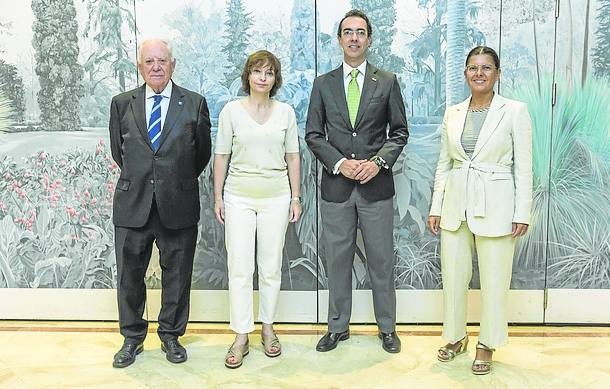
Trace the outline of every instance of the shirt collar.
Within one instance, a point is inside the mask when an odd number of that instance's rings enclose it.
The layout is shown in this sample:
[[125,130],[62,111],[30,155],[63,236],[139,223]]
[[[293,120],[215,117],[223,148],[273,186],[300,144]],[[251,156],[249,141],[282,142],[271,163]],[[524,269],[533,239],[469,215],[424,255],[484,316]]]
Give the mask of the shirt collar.
[[364,60],[358,67],[354,68],[352,67],[344,61],[343,62],[343,72],[344,78],[351,77],[351,73],[353,69],[355,69],[359,70],[360,74],[365,75],[366,71],[367,64],[367,60]]
[[[164,89],[160,94],[161,95],[165,98],[171,98],[171,93],[173,86],[173,82],[170,80]],[[148,85],[146,85],[146,99],[151,98],[158,94]]]

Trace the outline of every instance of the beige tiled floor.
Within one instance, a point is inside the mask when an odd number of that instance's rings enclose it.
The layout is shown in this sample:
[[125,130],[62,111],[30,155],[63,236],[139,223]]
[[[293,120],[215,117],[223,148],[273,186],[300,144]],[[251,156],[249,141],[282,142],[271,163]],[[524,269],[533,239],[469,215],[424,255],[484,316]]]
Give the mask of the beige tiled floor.
[[[251,336],[251,351],[241,368],[234,370],[225,369],[222,359],[232,339],[225,324],[192,324],[182,341],[189,351],[189,361],[180,365],[173,365],[166,361],[155,333],[150,333],[145,343],[145,351],[139,355],[135,364],[125,369],[112,369],[112,357],[123,341],[116,331],[116,323],[76,323],[0,322],[0,388],[304,388],[554,388],[610,388],[610,328],[585,328],[512,327],[509,345],[496,352],[494,370],[489,376],[476,377],[469,370],[474,350],[450,363],[436,362],[435,352],[442,342],[437,334],[441,328],[437,326],[400,326],[404,350],[399,354],[391,355],[382,350],[371,326],[352,326],[352,332],[356,334],[329,353],[315,352],[315,344],[324,327],[315,325],[283,325],[277,327],[284,349],[282,356],[272,359],[265,357],[257,334]],[[415,335],[411,334],[429,334],[434,336]]]

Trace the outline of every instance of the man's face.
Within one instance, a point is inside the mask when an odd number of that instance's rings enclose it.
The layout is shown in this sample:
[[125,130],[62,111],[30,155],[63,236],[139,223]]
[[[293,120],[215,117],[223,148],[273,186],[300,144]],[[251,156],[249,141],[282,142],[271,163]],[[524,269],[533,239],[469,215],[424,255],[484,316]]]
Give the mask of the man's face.
[[150,41],[145,43],[141,48],[138,66],[139,71],[145,81],[156,93],[160,93],[167,85],[171,77],[175,67],[176,60],[171,58],[167,47],[162,41]]
[[356,16],[347,17],[342,23],[341,28],[341,35],[338,39],[341,47],[343,49],[345,62],[353,66],[359,66],[365,59],[367,50],[371,43],[371,39],[367,32],[367,25],[365,20]]

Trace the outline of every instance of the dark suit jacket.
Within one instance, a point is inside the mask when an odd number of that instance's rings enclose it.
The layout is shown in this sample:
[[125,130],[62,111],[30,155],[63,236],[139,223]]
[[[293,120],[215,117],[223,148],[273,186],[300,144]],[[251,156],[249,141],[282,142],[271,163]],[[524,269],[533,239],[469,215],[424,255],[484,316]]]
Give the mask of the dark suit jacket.
[[[397,79],[394,74],[376,68],[368,62],[358,112],[354,128],[350,123],[345,93],[342,66],[315,79],[311,95],[306,128],[306,140],[311,150],[326,168],[322,173],[321,194],[324,200],[332,202],[342,202],[347,200],[355,186],[359,185],[362,196],[368,200],[375,201],[386,199],[394,196],[394,186],[391,167],[397,159],[407,141],[408,133],[404,104]],[[378,175],[363,185],[340,174],[333,174],[334,165],[342,158],[353,159],[368,159],[374,156],[379,156],[387,162],[389,169],[382,168]]]
[[210,120],[207,104],[204,97],[173,84],[172,93],[161,136],[158,150],[154,152],[147,132],[145,106],[145,85],[118,95],[112,99],[109,126],[112,156],[121,169],[121,174],[116,186],[113,205],[113,221],[116,226],[134,228],[141,227],[147,222],[151,208],[154,195],[161,221],[166,228],[178,229],[196,225],[199,219],[200,209],[198,177],[209,161],[211,154]]

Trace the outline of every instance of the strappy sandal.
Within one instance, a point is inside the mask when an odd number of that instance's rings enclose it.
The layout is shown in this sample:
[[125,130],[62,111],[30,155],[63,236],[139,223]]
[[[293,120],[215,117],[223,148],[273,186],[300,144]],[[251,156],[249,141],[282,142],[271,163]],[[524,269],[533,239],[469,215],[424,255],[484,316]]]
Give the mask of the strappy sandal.
[[[492,368],[492,360],[488,360],[474,359],[471,369],[472,373],[476,375],[485,375],[490,373]],[[487,347],[487,346],[479,342],[478,341],[476,348],[478,350],[483,350],[488,351],[494,353],[495,349]]]
[[[450,343],[443,347],[439,348],[437,355],[437,359],[442,362],[448,362],[453,360],[457,356],[466,352],[468,344],[468,336],[466,335],[465,337],[453,344]],[[453,349],[449,346],[454,346],[459,345],[457,348]]]
[[[239,368],[243,363],[243,359],[249,352],[249,339],[245,344],[241,345],[236,345],[234,342],[229,349],[225,357],[225,367],[232,369]],[[234,362],[230,362],[230,358],[234,358]]]
[[[282,351],[281,348],[281,344],[275,333],[271,334],[273,335],[267,336],[261,333],[261,342],[264,348],[265,355],[272,358],[280,355]],[[277,351],[271,351],[274,347]]]

